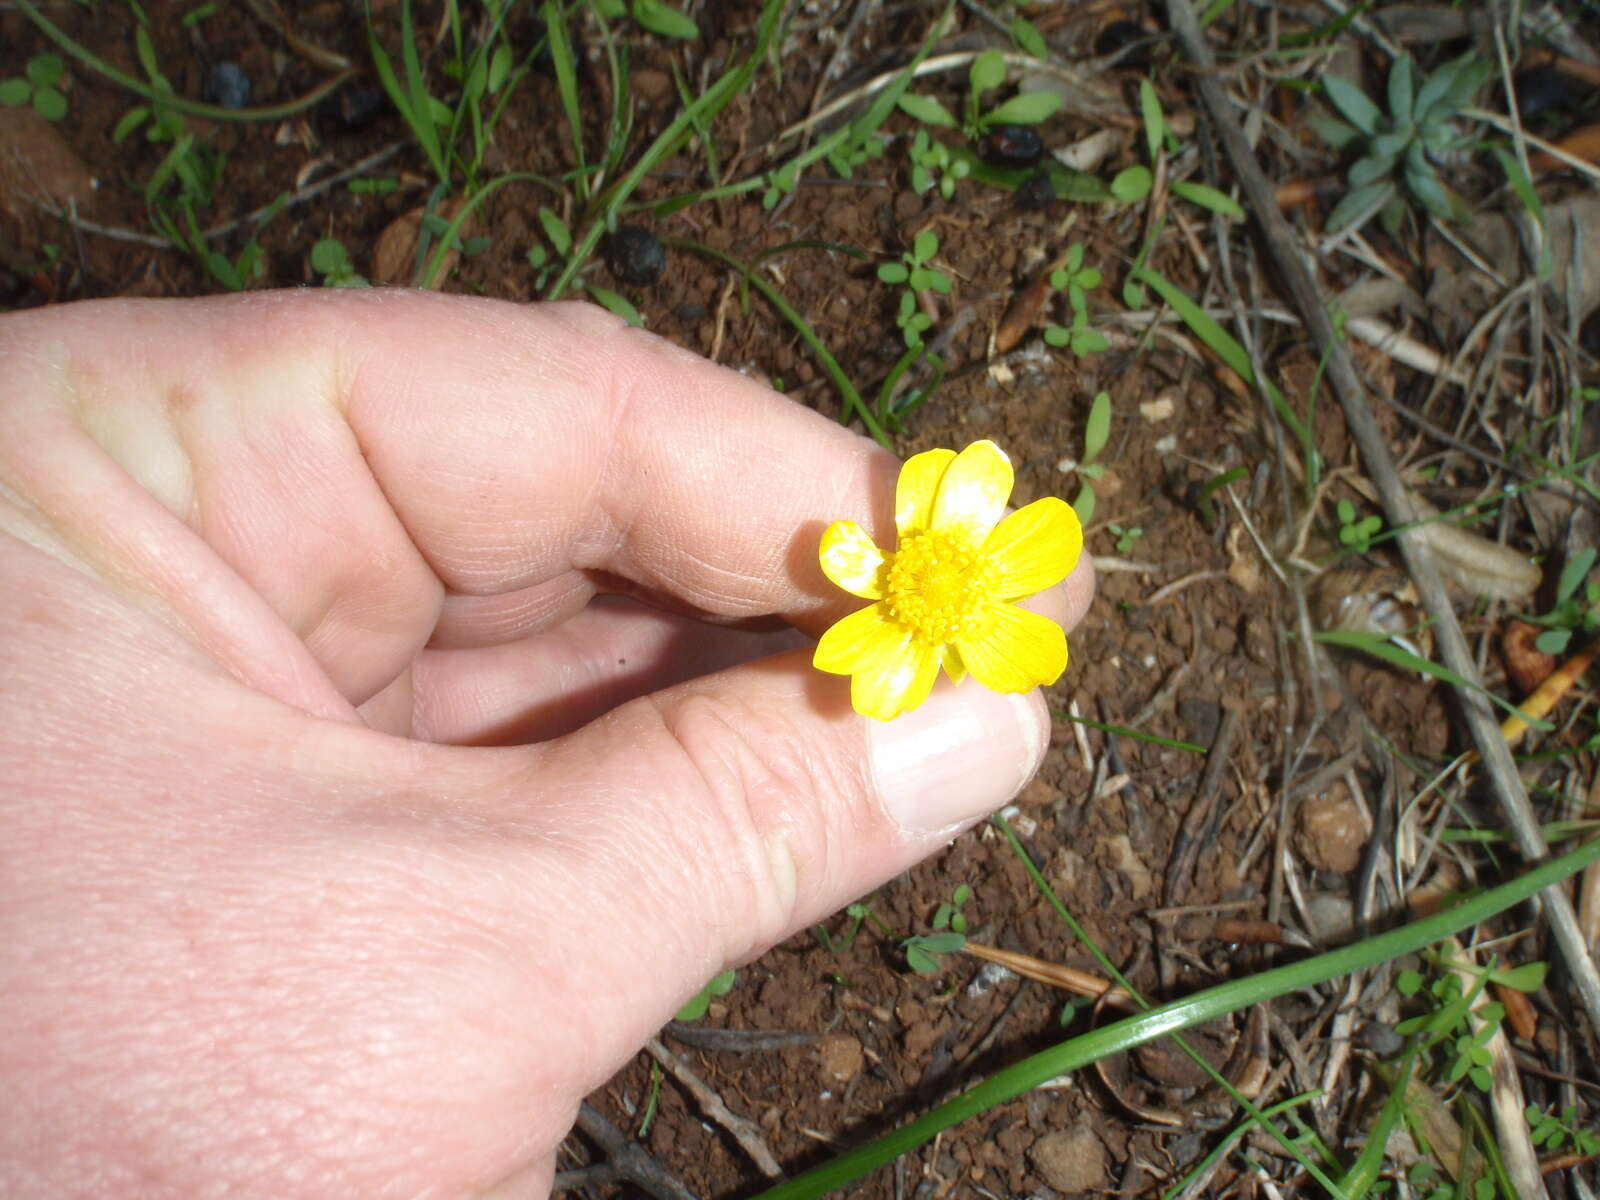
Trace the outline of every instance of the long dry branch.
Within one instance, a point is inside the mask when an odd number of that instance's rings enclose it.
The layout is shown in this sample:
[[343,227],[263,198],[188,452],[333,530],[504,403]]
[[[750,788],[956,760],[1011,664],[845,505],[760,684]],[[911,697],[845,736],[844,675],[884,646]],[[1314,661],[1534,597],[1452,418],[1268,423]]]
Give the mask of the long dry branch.
[[[1195,66],[1199,92],[1270,252],[1326,364],[1326,377],[1338,398],[1369,475],[1375,483],[1390,525],[1405,531],[1418,519],[1376,422],[1348,350],[1335,329],[1302,250],[1233,113],[1228,97],[1215,75],[1215,61],[1188,0],[1166,0],[1170,26]],[[1458,686],[1457,697],[1499,805],[1521,853],[1532,863],[1548,858],[1549,851],[1499,725],[1481,690]],[[1444,666],[1468,682],[1477,680],[1477,670],[1427,541],[1413,532],[1402,532],[1398,538],[1402,556],[1433,623]],[[1600,979],[1566,894],[1555,886],[1539,894],[1556,942],[1593,1029],[1600,1033]]]

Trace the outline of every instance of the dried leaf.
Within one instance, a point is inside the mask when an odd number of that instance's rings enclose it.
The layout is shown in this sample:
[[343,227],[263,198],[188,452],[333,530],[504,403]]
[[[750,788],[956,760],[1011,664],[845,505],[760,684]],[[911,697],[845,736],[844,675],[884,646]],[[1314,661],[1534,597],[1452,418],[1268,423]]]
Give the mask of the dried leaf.
[[1440,570],[1451,580],[1473,594],[1506,601],[1525,601],[1537,590],[1543,573],[1527,556],[1499,543],[1445,521],[1426,519],[1438,516],[1438,511],[1413,493],[1410,498],[1423,522],[1413,532],[1426,540],[1436,556]]

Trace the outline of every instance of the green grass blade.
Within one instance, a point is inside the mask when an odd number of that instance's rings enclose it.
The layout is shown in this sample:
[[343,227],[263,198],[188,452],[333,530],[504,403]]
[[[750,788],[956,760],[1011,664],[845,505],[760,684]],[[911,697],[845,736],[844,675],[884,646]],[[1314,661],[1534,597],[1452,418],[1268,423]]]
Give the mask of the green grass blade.
[[1559,858],[1548,861],[1510,881],[1424,919],[1335,950],[1208,989],[1076,1037],[1013,1064],[914,1121],[803,1174],[760,1193],[755,1200],[808,1200],[843,1186],[932,1139],[938,1132],[1058,1077],[1106,1057],[1249,1006],[1420,950],[1526,900],[1600,859],[1599,838]]
[[16,0],[16,6],[27,15],[37,28],[74,59],[125,89],[147,100],[187,115],[229,122],[280,120],[309,109],[342,86],[359,72],[359,68],[348,68],[297,99],[275,105],[238,109],[229,109],[184,98],[168,90],[163,90],[120,70],[73,39],[47,18],[31,0]]
[[1092,719],[1057,711],[1057,714],[1074,723],[1119,736],[1125,737],[1168,748],[1204,755],[1208,753],[1207,747],[1194,743],[1168,738],[1134,729],[1115,726]]
[[778,25],[784,6],[782,0],[766,0],[758,26],[756,43],[748,57],[739,65],[728,70],[690,105],[685,107],[657,137],[628,172],[607,190],[602,210],[588,226],[574,253],[567,261],[561,274],[551,286],[545,298],[551,300],[558,299],[568,288],[614,216],[646,175],[675,150],[692,133],[695,121],[711,122],[717,112],[743,89],[766,54]]
[[416,48],[414,24],[412,20],[411,0],[401,0],[401,53],[405,74],[405,89],[412,115],[409,124],[442,182],[448,182],[449,176],[448,164],[438,136],[438,130],[433,115],[434,101],[427,89]]
[[541,10],[541,16],[546,25],[549,48],[557,80],[558,90],[568,125],[577,167],[576,185],[580,202],[587,201],[588,187],[581,106],[577,88],[576,64],[564,15],[557,0],[545,0]]
[[1155,290],[1179,315],[1194,333],[1246,382],[1262,390],[1268,397],[1282,421],[1301,445],[1303,455],[1308,463],[1320,463],[1311,432],[1294,412],[1280,390],[1269,380],[1258,378],[1245,348],[1195,302],[1158,272],[1148,267],[1141,267],[1130,273],[1130,278]]
[[858,417],[871,436],[886,449],[893,449],[892,442],[836,359],[806,321],[770,283],[748,266],[724,252],[698,242],[675,238],[661,238],[665,245],[701,253],[718,260],[740,272],[747,283],[757,289],[795,328],[838,388],[842,397],[841,418],[847,421],[852,416]]
[[[503,186],[515,182],[531,182],[544,187],[559,197],[564,190],[556,183],[540,175],[529,172],[512,172],[498,177],[487,183],[463,203],[440,237],[415,279],[416,286],[432,289],[438,286],[444,261],[450,250],[457,242],[461,229],[480,205]],[[427,236],[425,227],[422,236]]]
[[1312,639],[1320,643],[1359,650],[1392,665],[1431,676],[1461,689],[1478,691],[1503,710],[1526,721],[1531,728],[1547,731],[1553,727],[1547,723],[1533,719],[1491,691],[1463,678],[1447,668],[1403,649],[1379,633],[1356,630],[1331,630],[1315,632]]

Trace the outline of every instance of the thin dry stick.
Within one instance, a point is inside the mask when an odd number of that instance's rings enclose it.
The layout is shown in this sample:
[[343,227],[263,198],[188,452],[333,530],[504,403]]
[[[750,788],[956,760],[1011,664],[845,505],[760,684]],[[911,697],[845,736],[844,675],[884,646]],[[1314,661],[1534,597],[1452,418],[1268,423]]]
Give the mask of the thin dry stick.
[[604,1163],[557,1173],[552,1184],[552,1194],[620,1181],[631,1182],[659,1200],[697,1200],[695,1194],[659,1166],[652,1157],[588,1103],[583,1102],[575,1124],[607,1154]]
[[967,954],[1004,967],[1018,975],[1084,997],[1093,998],[1111,1006],[1130,1012],[1141,1011],[1131,996],[1111,981],[1095,975],[1031,956],[968,940],[961,948]]
[[763,1140],[758,1124],[731,1111],[714,1089],[704,1082],[684,1061],[657,1038],[650,1038],[645,1047],[654,1059],[690,1092],[707,1117],[725,1129],[745,1152],[760,1171],[769,1178],[780,1178],[784,1172]]
[[[1196,83],[1274,260],[1327,363],[1326,375],[1339,400],[1368,472],[1378,489],[1391,527],[1410,526],[1417,519],[1370,408],[1347,348],[1334,330],[1327,308],[1269,185],[1232,113],[1227,95],[1214,77],[1215,63],[1188,0],[1166,0],[1171,28],[1198,69]],[[1549,853],[1514,762],[1489,705],[1479,691],[1460,686],[1457,697],[1503,813],[1523,856],[1532,863],[1546,859]],[[1427,542],[1408,531],[1398,538],[1402,555],[1434,624],[1444,666],[1467,681],[1476,678],[1472,657]],[[1557,886],[1539,894],[1555,939],[1593,1029],[1600,1030],[1600,978],[1581,933],[1569,899]]]

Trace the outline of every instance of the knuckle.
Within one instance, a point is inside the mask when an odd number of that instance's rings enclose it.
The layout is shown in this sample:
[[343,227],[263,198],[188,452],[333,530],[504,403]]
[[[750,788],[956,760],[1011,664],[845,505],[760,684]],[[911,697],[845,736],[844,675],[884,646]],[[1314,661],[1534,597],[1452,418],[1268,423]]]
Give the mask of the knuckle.
[[[682,696],[659,709],[663,727],[702,789],[714,827],[710,834],[729,850],[721,862],[706,866],[717,873],[723,901],[755,916],[752,941],[764,944],[782,937],[809,907],[808,898],[823,890],[840,865],[839,826],[847,821],[848,802],[864,787],[837,754],[756,705],[704,690]],[[729,947],[734,954],[756,947]]]

